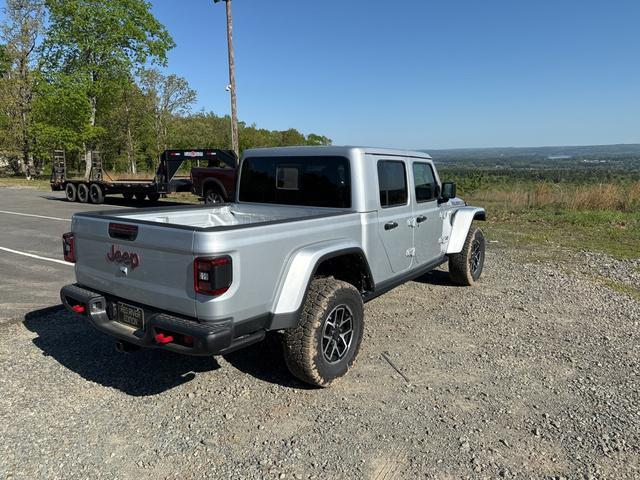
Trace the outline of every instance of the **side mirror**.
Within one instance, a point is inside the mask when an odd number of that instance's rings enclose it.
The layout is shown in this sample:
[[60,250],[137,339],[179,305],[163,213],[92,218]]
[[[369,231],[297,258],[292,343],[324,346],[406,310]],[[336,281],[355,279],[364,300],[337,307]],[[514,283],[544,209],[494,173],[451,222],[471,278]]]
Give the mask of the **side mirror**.
[[456,197],[457,190],[455,182],[443,182],[442,184],[441,199],[446,202],[451,199]]

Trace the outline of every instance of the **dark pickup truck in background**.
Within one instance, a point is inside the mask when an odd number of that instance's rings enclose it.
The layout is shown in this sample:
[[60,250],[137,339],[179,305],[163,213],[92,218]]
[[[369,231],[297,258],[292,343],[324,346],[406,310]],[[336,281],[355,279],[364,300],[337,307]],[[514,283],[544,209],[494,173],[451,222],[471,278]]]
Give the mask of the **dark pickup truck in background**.
[[191,169],[192,193],[202,198],[206,204],[224,203],[234,201],[238,159],[234,152],[229,150],[215,150],[205,152],[208,154],[204,159],[208,160],[208,165],[205,167],[195,167]]

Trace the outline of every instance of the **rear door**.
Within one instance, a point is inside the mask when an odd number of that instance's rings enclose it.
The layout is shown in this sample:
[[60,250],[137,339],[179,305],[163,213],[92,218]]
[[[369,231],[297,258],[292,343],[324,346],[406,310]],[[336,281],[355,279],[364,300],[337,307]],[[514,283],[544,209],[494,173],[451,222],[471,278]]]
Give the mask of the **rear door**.
[[442,221],[437,201],[438,191],[438,186],[432,165],[428,162],[412,161],[413,193],[414,200],[413,207],[415,223],[414,242],[416,254],[416,259],[419,264],[425,264],[442,257],[440,239],[442,235]]
[[393,272],[396,273],[404,271],[410,268],[412,264],[413,246],[413,230],[411,223],[413,214],[408,185],[408,165],[404,159],[390,159],[380,158],[377,163],[378,184],[380,205],[378,230]]
[[195,295],[193,285],[193,230],[167,227],[162,225],[139,224],[135,222],[127,222],[126,218],[115,220],[96,217],[78,217],[74,218],[73,230],[76,236],[76,250],[77,254],[76,277],[80,284],[127,300],[175,313],[195,317]]

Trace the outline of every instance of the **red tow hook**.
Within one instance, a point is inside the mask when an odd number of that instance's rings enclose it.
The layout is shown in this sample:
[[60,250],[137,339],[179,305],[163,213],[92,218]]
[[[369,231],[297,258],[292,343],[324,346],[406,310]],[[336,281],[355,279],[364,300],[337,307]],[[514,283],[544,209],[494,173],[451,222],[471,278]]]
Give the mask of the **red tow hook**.
[[73,305],[71,308],[73,311],[79,314],[81,314],[85,313],[85,306],[83,305],[77,304],[79,305]]
[[169,335],[165,335],[162,333],[156,333],[155,338],[156,342],[163,345],[166,344],[173,342],[174,338],[173,336]]

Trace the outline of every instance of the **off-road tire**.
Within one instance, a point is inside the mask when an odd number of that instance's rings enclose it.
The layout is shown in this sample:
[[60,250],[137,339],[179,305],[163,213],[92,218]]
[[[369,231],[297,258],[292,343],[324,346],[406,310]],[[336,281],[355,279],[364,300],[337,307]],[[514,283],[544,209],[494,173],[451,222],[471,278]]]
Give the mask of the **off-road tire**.
[[[482,274],[485,256],[485,239],[482,230],[472,226],[469,230],[468,234],[461,252],[456,254],[449,255],[449,274],[452,281],[458,285],[467,286],[472,286],[477,282]],[[478,247],[479,258],[473,258]],[[474,269],[476,259],[478,263]]]
[[83,183],[78,185],[77,194],[77,201],[83,203],[87,203],[89,200],[89,187],[85,184]]
[[148,196],[149,201],[156,203],[160,198],[160,193],[154,192],[153,193],[149,193]]
[[[327,387],[335,380],[345,375],[354,362],[359,350],[364,330],[364,308],[361,295],[353,285],[331,277],[315,278],[311,283],[305,299],[301,315],[297,326],[286,331],[284,335],[284,359],[291,373],[299,379],[314,386]],[[329,362],[322,351],[323,331],[326,326],[325,322],[334,311],[346,306],[352,318],[352,336],[343,356],[334,362]]]
[[77,189],[75,185],[71,183],[67,183],[65,189],[65,193],[67,201],[71,202],[75,202],[77,199]]
[[91,203],[96,204],[102,204],[104,201],[104,192],[101,186],[95,183],[92,183],[89,188],[89,198]]
[[127,201],[131,201],[132,200],[134,196],[133,193],[131,193],[127,192],[122,194],[124,199]]

